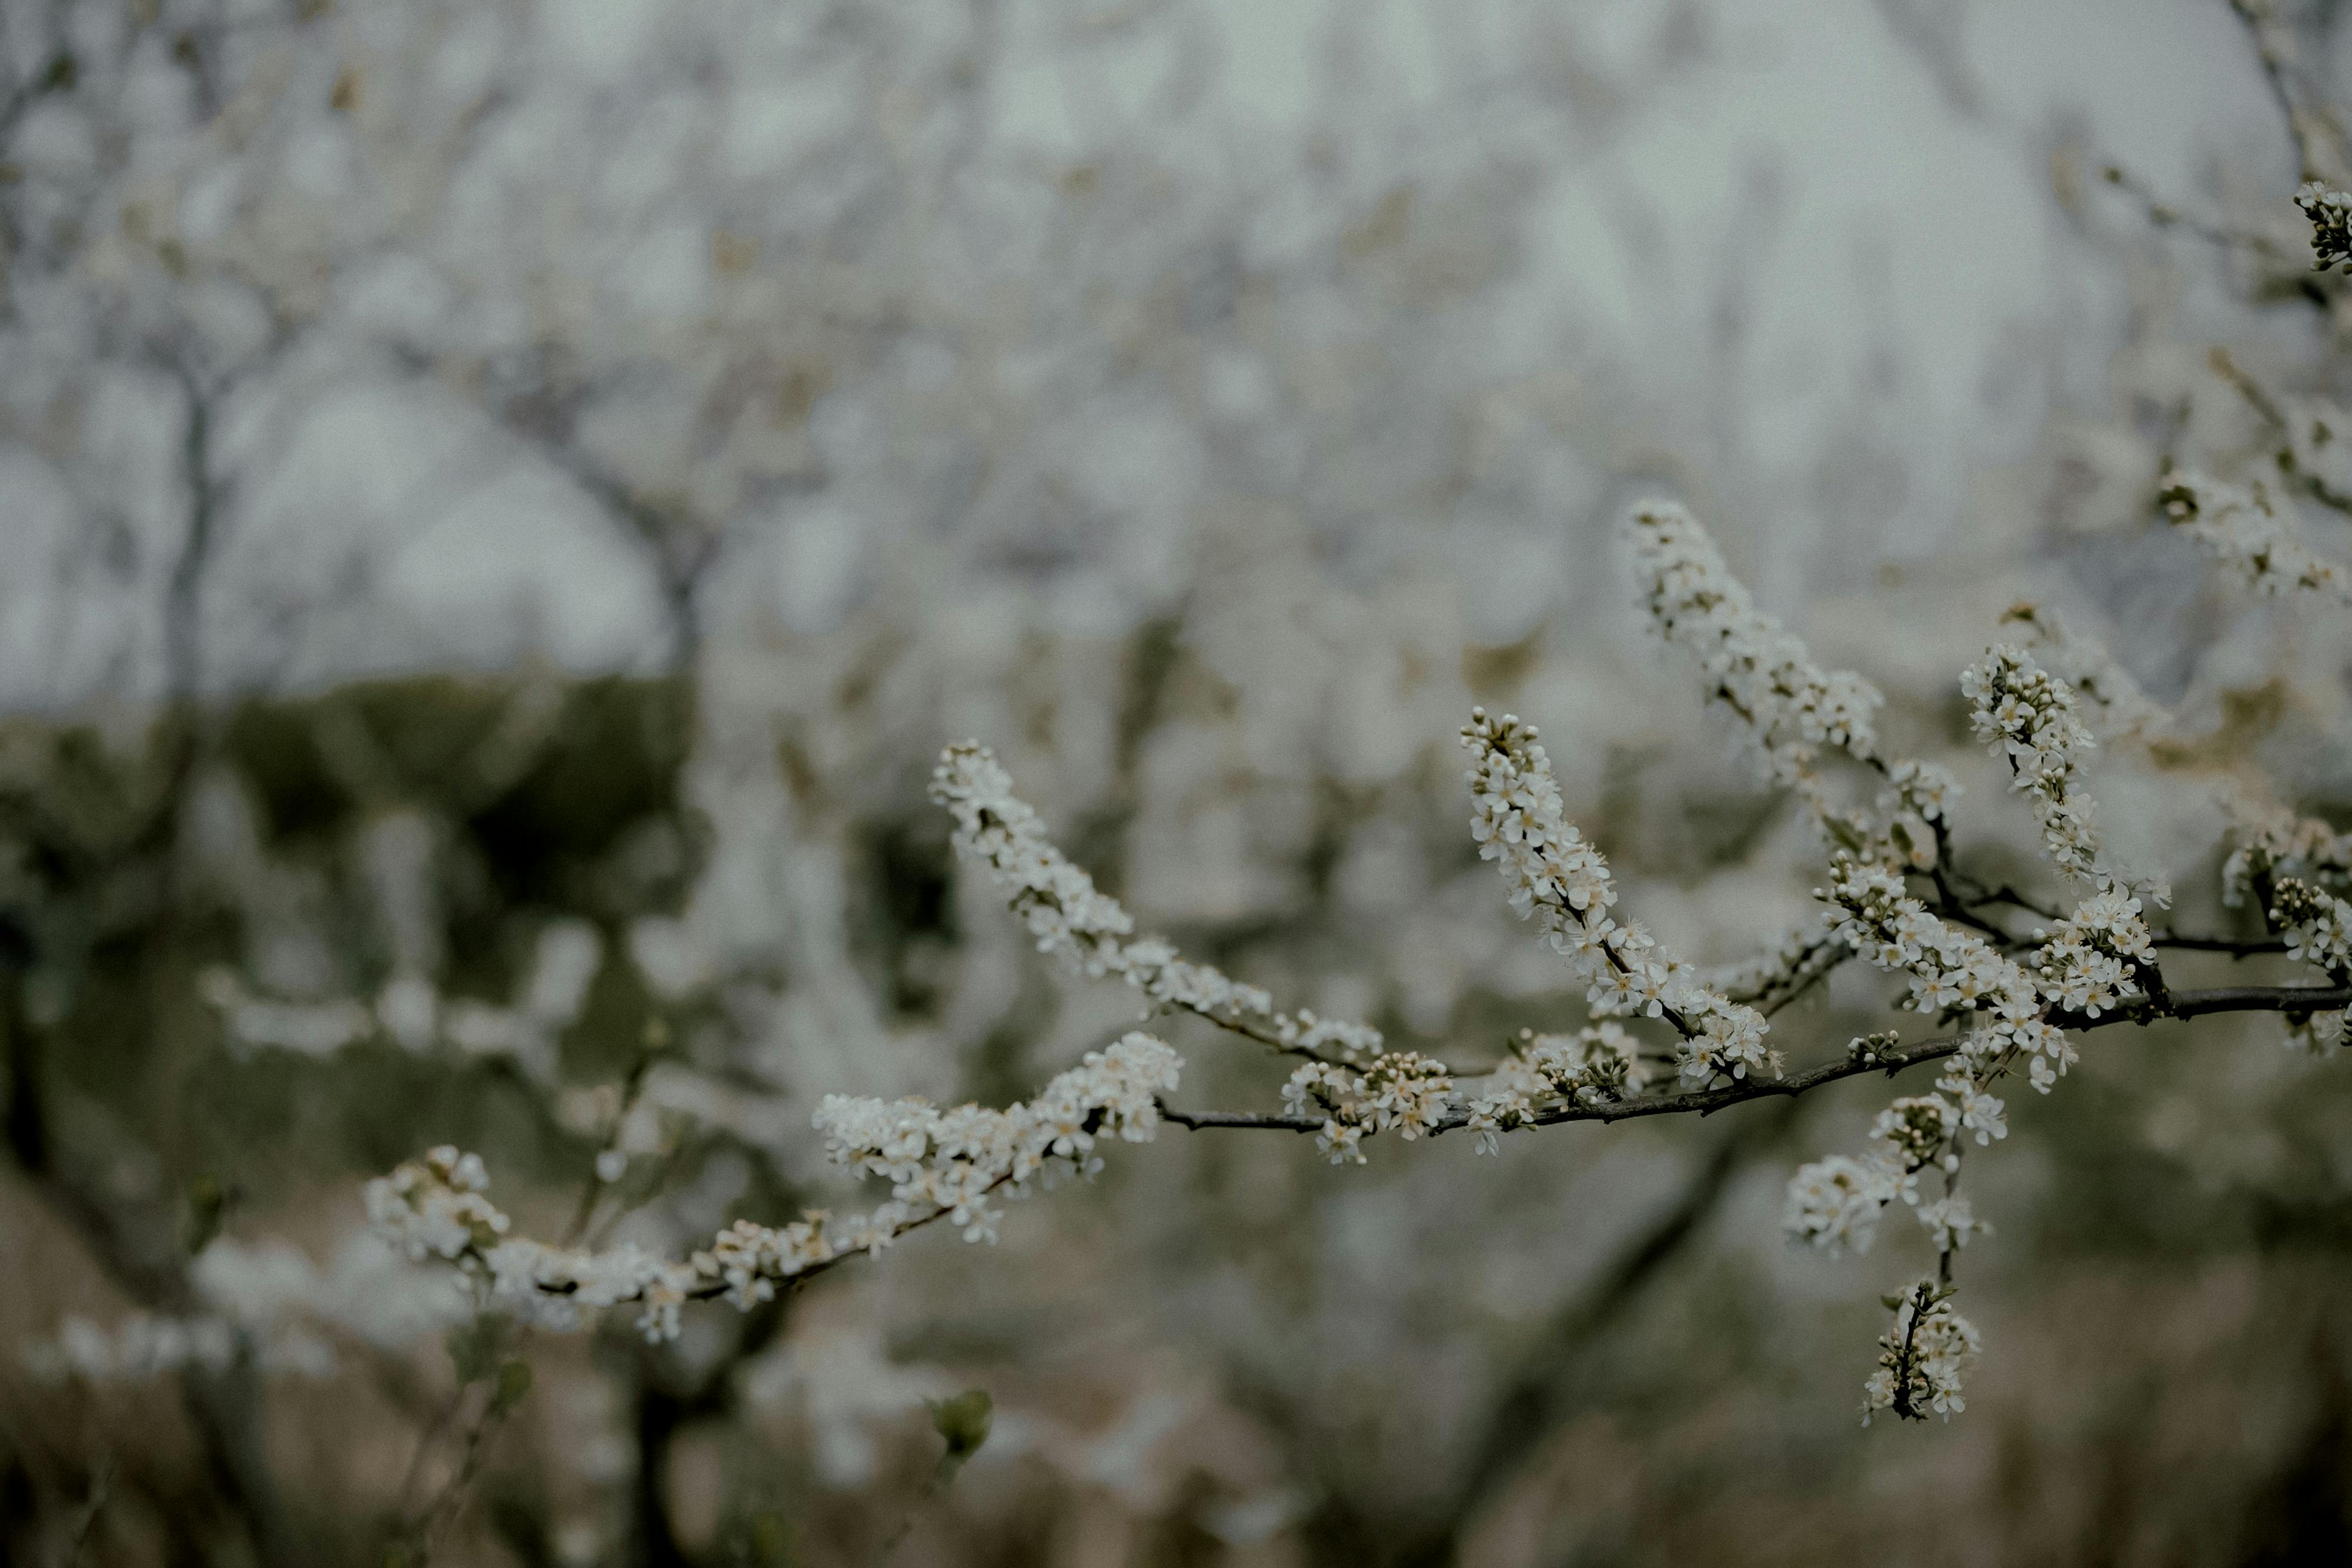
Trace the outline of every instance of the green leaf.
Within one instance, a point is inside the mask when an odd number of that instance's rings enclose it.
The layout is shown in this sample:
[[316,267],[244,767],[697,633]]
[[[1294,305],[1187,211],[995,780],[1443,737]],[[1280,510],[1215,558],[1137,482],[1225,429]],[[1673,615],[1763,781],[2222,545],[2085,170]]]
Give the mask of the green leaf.
[[946,1444],[939,1465],[941,1482],[950,1479],[962,1463],[981,1449],[989,1434],[992,1415],[992,1400],[986,1389],[973,1388],[942,1401],[926,1401],[931,1411],[934,1428]]
[[528,1395],[532,1384],[532,1372],[530,1364],[521,1359],[508,1359],[499,1366],[492,1398],[492,1408],[502,1414],[510,1411]]
[[725,1559],[730,1568],[787,1568],[793,1559],[793,1528],[780,1511],[766,1510],[738,1519],[728,1533]]
[[218,1177],[207,1171],[194,1176],[188,1181],[183,1238],[185,1254],[192,1257],[201,1253],[220,1234],[229,1203],[229,1194]]
[[496,1315],[485,1314],[449,1329],[444,1340],[459,1384],[466,1386],[490,1375],[497,1367],[505,1322]]

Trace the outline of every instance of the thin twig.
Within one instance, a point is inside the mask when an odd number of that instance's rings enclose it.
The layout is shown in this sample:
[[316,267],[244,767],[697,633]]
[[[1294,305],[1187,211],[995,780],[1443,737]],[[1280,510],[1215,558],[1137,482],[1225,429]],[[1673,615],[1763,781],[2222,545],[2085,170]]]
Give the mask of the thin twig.
[[116,1465],[110,1454],[100,1464],[92,1477],[88,1496],[72,1526],[68,1538],[71,1550],[66,1560],[66,1568],[78,1568],[86,1559],[100,1516],[109,1500]]
[[1451,1562],[1464,1525],[1487,1499],[1504,1493],[1532,1458],[1542,1435],[1555,1427],[1576,1353],[1600,1336],[1706,1228],[1747,1159],[1786,1130],[1801,1107],[1790,1100],[1771,1115],[1744,1121],[1721,1139],[1671,1206],[1595,1271],[1588,1286],[1556,1310],[1507,1376],[1484,1419],[1480,1436],[1464,1447],[1473,1458],[1460,1473],[1440,1526],[1398,1561],[1409,1565]]
[[2121,165],[2109,162],[2100,171],[2107,183],[2131,195],[2140,205],[2148,223],[2154,227],[2179,229],[2218,247],[2232,250],[2247,250],[2272,259],[2285,259],[2278,244],[2271,235],[2238,229],[2189,214],[2158,194],[2149,185]]
[[2311,121],[2297,107],[2286,78],[2286,54],[2276,36],[2279,25],[2268,0],[2231,0],[2231,8],[2248,29],[2269,89],[2286,122],[2287,130],[2295,148],[2299,167],[2299,179],[2306,181],[2326,178],[2313,144]]
[[2336,489],[2321,476],[2304,469],[2295,455],[2291,424],[2284,408],[2221,346],[2213,347],[2209,355],[2209,362],[2286,442],[2274,455],[2282,474],[2312,499],[2338,513],[2352,517],[2352,497]]
[[[1536,1113],[1526,1125],[1549,1125],[1575,1122],[1612,1123],[1639,1117],[1689,1113],[1704,1115],[1753,1100],[1798,1095],[1830,1082],[1874,1071],[1895,1072],[1957,1053],[1963,1038],[1951,1035],[1871,1059],[1837,1061],[1788,1078],[1739,1080],[1727,1086],[1591,1105],[1563,1104]],[[2116,1025],[2245,1011],[2312,1014],[2352,1008],[2352,988],[2324,987],[2228,987],[2173,993],[2162,1010],[2145,1003],[2090,1019],[2053,1011],[2049,1020],[2062,1028],[2086,1031]],[[1319,1119],[1229,1112],[1186,1112],[1162,1104],[1163,1118],[1192,1130],[1255,1130],[1305,1134],[1321,1133],[1326,1124]],[[1434,1123],[1424,1135],[1436,1136],[1465,1127],[1468,1117],[1459,1111]]]
[[2278,939],[2243,940],[2181,935],[2167,933],[2152,936],[2153,946],[2184,950],[2221,953],[2237,958],[2284,954],[2288,950],[2285,941]]

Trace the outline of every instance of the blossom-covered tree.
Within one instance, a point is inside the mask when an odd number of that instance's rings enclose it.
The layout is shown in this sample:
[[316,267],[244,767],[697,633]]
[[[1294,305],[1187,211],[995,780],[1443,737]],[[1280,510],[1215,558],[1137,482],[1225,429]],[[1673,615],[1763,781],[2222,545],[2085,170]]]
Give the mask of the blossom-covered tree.
[[[2050,146],[2060,208],[2133,307],[2110,419],[2062,417],[2011,467],[1908,429],[1890,483],[1873,390],[1806,478],[1743,436],[1741,357],[1781,199],[1760,173],[1722,220],[1727,256],[1699,360],[1516,340],[1550,162],[1611,159],[1641,100],[1596,88],[1620,71],[1663,90],[1745,46],[1672,5],[1611,44],[1541,20],[1423,50],[1493,114],[1403,173],[1366,156],[1412,93],[1378,77],[1382,19],[1334,24],[1337,133],[1232,148],[1200,84],[1244,75],[1204,6],[1040,18],[997,11],[45,2],[0,27],[0,496],[35,549],[0,592],[0,971],[8,1239],[29,1260],[0,1300],[0,1548],[62,1561],[689,1563],[1035,1561],[1877,1560],[1889,1547],[2067,1562],[2126,1517],[2183,1561],[2322,1550],[2339,1398],[2341,1035],[2352,998],[2352,853],[2343,759],[2345,149],[2320,89],[2333,23],[2236,5],[2297,166],[2179,203],[2114,149]],[[1969,126],[1996,112],[1959,61],[1965,18],[1890,3],[1874,18]],[[2248,1421],[2146,1443],[2152,1365]],[[1923,1421],[1957,1500],[1925,1522],[1906,1454],[1887,1416]],[[1976,533],[1918,543],[1923,494],[1966,471]],[[1077,82],[1055,123],[1039,60]]]

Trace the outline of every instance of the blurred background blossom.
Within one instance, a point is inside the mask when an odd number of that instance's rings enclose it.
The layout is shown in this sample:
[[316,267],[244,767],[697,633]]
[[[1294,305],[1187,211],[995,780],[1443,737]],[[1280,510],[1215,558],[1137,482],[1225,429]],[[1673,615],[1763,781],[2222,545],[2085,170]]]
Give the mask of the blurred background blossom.
[[[1129,1026],[1136,998],[1044,964],[923,794],[942,744],[989,744],[1075,860],[1189,953],[1408,1046],[1489,1061],[1513,1030],[1580,1020],[1581,987],[1508,913],[1471,844],[1454,735],[1475,701],[1539,722],[1570,805],[1662,937],[1708,962],[1744,958],[1807,915],[1821,872],[1802,814],[1760,788],[1638,616],[1616,524],[1641,496],[1683,497],[1771,611],[1890,692],[1887,729],[1962,775],[1994,855],[2027,868],[2035,831],[1968,743],[1955,681],[2021,597],[2061,606],[2179,716],[2162,744],[2117,751],[2099,786],[2118,850],[2175,869],[2182,916],[2219,922],[2216,784],[2257,761],[2308,810],[2352,810],[2343,626],[2234,595],[2148,520],[2160,456],[2255,442],[2251,416],[2206,366],[2214,343],[2284,383],[2339,391],[2338,319],[2297,296],[2296,155],[2241,19],[2221,0],[1723,0],[822,5],[793,0],[0,0],[0,948],[9,1055],[0,1479],[10,1559],[106,1563],[2291,1563],[2352,1550],[2352,1150],[2343,1082],[2227,1019],[2101,1046],[1986,1172],[1970,1311],[1996,1343],[1959,1423],[1863,1433],[1853,1405],[1877,1318],[1870,1269],[1784,1251],[1776,1216],[1794,1161],[1855,1138],[1877,1102],[1861,1090],[1685,1124],[1380,1146],[1367,1170],[1331,1170],[1304,1140],[1163,1134],[1084,1185],[1013,1208],[993,1249],[927,1234],[751,1315],[695,1308],[677,1343],[542,1333],[483,1350],[454,1290],[367,1238],[361,1183],[436,1143],[481,1151],[506,1207],[552,1235],[587,1196],[618,1235],[674,1255],[730,1219],[859,1203],[808,1126],[826,1092],[1014,1100]],[[1172,1019],[1190,1105],[1268,1103],[1281,1070]],[[1820,1051],[1878,1023],[1883,987],[1850,973],[1780,1028]],[[2331,0],[2292,11],[2299,82],[2326,86],[2352,44]],[[985,1442],[945,1481],[932,1400],[989,1391]],[[2138,187],[2295,253],[2278,266],[2151,218]]]

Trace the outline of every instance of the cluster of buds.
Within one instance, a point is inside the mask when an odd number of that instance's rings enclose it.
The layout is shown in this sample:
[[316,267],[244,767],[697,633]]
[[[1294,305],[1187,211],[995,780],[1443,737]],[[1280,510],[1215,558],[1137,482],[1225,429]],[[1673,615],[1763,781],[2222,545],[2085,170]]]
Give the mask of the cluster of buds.
[[2325,271],[2336,266],[2352,272],[2352,195],[2316,180],[2305,182],[2293,199],[2311,223],[2315,270]]

